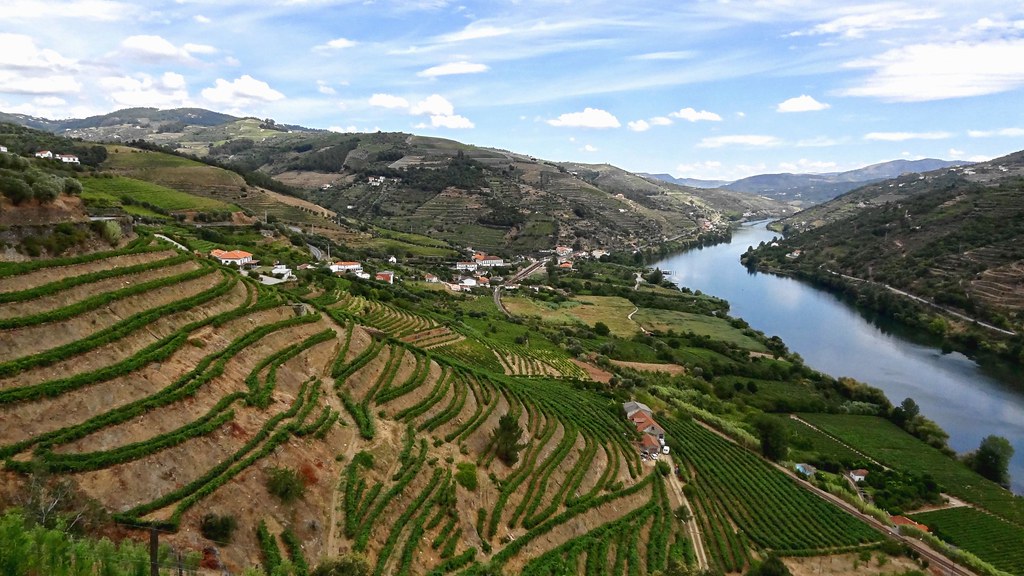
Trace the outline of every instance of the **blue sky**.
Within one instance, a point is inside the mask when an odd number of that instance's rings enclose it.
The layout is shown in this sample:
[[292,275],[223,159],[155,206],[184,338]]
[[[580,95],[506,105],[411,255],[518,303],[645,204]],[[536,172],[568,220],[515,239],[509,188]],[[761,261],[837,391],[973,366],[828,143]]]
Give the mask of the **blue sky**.
[[81,117],[133,106],[192,106],[339,131],[402,131],[450,138],[477,145],[508,149],[555,161],[606,162],[631,170],[709,179],[734,179],[758,173],[839,171],[897,158],[988,159],[1024,148],[1024,3],[1019,1],[831,2],[796,0],[621,1],[555,1],[339,0],[223,1],[6,0],[0,24],[0,110],[56,118]]

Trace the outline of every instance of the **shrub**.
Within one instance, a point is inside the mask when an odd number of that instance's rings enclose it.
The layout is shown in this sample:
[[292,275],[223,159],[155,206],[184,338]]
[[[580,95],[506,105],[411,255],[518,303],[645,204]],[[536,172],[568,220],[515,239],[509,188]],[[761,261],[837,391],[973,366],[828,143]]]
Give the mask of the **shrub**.
[[237,521],[235,517],[230,515],[223,516],[210,513],[203,516],[200,523],[201,532],[204,537],[216,543],[223,545],[229,544],[233,533],[237,525]]
[[273,467],[269,469],[267,479],[267,489],[274,495],[286,503],[292,502],[302,497],[305,486],[298,472],[290,468],[284,467]]
[[477,472],[475,464],[468,462],[460,462],[457,466],[457,471],[455,475],[455,479],[457,482],[468,490],[475,491],[478,485]]

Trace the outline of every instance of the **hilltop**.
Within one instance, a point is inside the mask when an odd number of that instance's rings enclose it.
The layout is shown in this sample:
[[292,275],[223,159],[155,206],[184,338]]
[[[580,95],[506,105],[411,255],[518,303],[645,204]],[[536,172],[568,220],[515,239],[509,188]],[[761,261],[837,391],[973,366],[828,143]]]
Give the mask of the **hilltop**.
[[[974,353],[979,347],[999,352],[1019,362],[1023,360],[1020,333],[1024,332],[1024,295],[1020,288],[1024,279],[1020,246],[1024,240],[1024,153],[1020,152],[987,162],[905,176],[864,187],[780,221],[788,235],[775,246],[763,246],[748,254],[748,265],[793,273],[859,296],[857,300],[947,337],[958,347]],[[939,315],[936,308],[918,308],[911,299],[898,297],[885,290],[878,294],[869,287],[888,287],[905,292],[952,313]],[[991,328],[972,327],[967,318],[991,324]]]
[[[615,246],[641,250],[671,239],[692,239],[709,230],[725,231],[729,221],[746,216],[780,216],[792,211],[790,207],[741,194],[673,186],[632,176],[626,185],[616,184],[611,178],[589,179],[573,174],[563,165],[511,152],[474,146],[450,140],[397,133],[341,134],[278,124],[270,119],[238,118],[192,109],[169,110],[131,109],[93,118],[55,122],[33,119],[34,124],[54,132],[106,142],[141,141],[261,178],[268,176],[290,188],[287,192],[337,212],[340,225],[359,229],[362,222],[403,233],[426,235],[460,246],[471,246],[506,255],[564,244],[594,249]],[[265,187],[270,181],[247,180]],[[384,176],[378,184],[370,180]]]
[[748,177],[734,181],[709,181],[678,179],[666,174],[650,175],[646,176],[669,182],[703,188],[718,188],[762,196],[797,206],[805,207],[819,204],[870,183],[898,177],[905,174],[925,172],[951,167],[966,165],[970,162],[927,159],[909,161],[902,159],[875,164],[845,172],[796,174],[792,173],[762,174]]

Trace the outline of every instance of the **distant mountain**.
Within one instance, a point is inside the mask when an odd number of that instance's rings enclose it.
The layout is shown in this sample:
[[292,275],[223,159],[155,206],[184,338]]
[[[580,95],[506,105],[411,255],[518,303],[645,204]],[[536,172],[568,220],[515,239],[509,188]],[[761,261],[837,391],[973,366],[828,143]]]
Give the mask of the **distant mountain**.
[[964,161],[948,161],[936,159],[923,159],[914,161],[897,160],[876,164],[850,171],[818,174],[796,174],[788,173],[756,175],[727,184],[722,187],[730,190],[766,196],[777,200],[807,205],[818,204],[870,183],[897,177],[904,174],[926,172],[956,166],[970,164]]
[[706,180],[691,178],[677,178],[669,174],[663,173],[658,174],[644,173],[638,173],[638,175],[651,179],[655,179],[674,184],[684,186],[695,188],[718,188],[731,182],[727,180]]
[[[858,295],[863,283],[844,283],[841,274],[890,286],[1012,332],[1024,332],[1024,190],[1024,151],[990,161],[914,174],[870,184],[780,221],[786,238],[770,246],[761,246],[746,256],[748,265],[792,274]],[[943,336],[954,337],[966,327],[955,316],[934,324],[922,313],[908,312],[906,304],[884,291],[878,295],[858,297],[856,301],[875,306],[901,319],[923,326]],[[983,338],[996,337],[990,348],[1024,363],[1021,343],[1008,342],[999,331],[982,330]],[[978,342],[964,339],[966,352],[978,349]]]
[[[745,217],[781,217],[795,212],[792,206],[773,200],[733,191],[687,187],[642,177],[609,165],[560,164],[509,151],[467,145],[456,141],[398,133],[346,134],[279,124],[271,119],[241,118],[200,109],[157,110],[150,108],[134,108],[79,120],[50,120],[10,115],[12,122],[32,124],[62,136],[109,143],[140,140],[237,171],[251,185],[283,190],[338,212],[340,224],[363,231],[373,226],[506,255],[549,249],[556,244],[637,249],[661,245],[667,240],[685,240],[728,228],[728,223]],[[212,172],[207,180],[177,182],[182,171],[169,171],[154,183],[200,195],[222,192],[225,201],[248,206],[250,197],[235,181],[225,187]],[[143,180],[155,176],[145,169],[132,175]]]

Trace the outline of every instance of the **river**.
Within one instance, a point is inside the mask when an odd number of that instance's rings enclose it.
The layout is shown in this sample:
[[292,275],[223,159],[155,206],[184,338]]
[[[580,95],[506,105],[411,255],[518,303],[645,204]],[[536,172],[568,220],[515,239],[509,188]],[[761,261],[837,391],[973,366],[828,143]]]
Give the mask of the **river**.
[[776,236],[761,222],[744,225],[735,231],[730,242],[683,252],[653,264],[665,271],[676,284],[729,300],[731,316],[743,318],[754,328],[770,336],[777,335],[812,368],[836,377],[847,376],[882,389],[895,405],[910,396],[917,402],[923,415],[937,422],[949,435],[949,445],[960,453],[976,449],[983,437],[993,434],[1006,437],[1017,451],[1010,464],[1013,492],[1024,495],[1024,393],[1012,388],[1011,383],[1024,381],[1024,371],[1008,367],[999,374],[985,369],[960,353],[944,354],[935,346],[916,339],[899,326],[865,317],[850,304],[826,292],[796,280],[763,273],[752,273],[740,264],[739,257],[749,247]]

